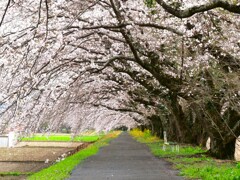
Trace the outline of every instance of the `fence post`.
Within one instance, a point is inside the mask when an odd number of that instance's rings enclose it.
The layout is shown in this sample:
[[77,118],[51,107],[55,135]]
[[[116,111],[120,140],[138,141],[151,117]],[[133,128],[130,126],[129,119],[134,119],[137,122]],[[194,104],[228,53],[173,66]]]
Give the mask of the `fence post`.
[[164,138],[164,144],[167,143],[167,135],[166,131],[163,132]]
[[8,140],[9,144],[8,142],[8,147],[14,147],[14,146],[16,142],[14,141],[16,141],[15,136],[15,132],[9,132],[8,136]]

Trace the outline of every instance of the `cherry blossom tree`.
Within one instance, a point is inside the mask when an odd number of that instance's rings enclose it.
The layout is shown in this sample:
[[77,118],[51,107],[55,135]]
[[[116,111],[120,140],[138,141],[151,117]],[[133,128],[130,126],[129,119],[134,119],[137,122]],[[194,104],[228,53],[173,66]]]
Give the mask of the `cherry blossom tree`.
[[9,0],[0,4],[0,44],[0,77],[1,81],[0,106],[0,117],[1,131],[11,128],[15,129],[21,125],[29,131],[58,131],[61,126],[65,124],[77,133],[85,129],[108,130],[124,125],[130,128],[140,124],[150,126],[153,131],[162,137],[162,131],[167,131],[171,140],[190,143],[203,144],[210,135],[211,145],[210,154],[220,158],[233,157],[234,142],[240,131],[239,114],[240,110],[239,63],[240,34],[239,1],[225,1],[167,0],[96,0],[74,1],[58,0],[45,0],[33,1]]

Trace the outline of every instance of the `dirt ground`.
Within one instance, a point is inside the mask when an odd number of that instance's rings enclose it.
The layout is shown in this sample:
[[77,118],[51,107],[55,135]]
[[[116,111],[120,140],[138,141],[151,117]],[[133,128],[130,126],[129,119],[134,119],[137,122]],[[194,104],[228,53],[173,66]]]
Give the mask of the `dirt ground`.
[[50,142],[42,141],[36,142],[38,141],[32,142],[34,141],[30,141],[28,142],[20,142],[14,147],[27,147],[25,146],[30,147],[62,147],[75,148],[82,145],[84,143],[78,142]]
[[[51,143],[53,142],[45,143],[47,142],[42,143],[40,142],[36,144],[25,144],[25,146],[22,145],[14,148],[0,148],[0,173],[9,172],[36,172],[40,170],[49,166],[54,163],[59,159],[70,155],[87,146],[89,143],[67,143],[57,142]],[[0,176],[0,179],[9,180],[21,179],[25,179],[26,176]]]
[[37,162],[0,162],[0,166],[1,172],[35,172],[39,170],[48,166],[48,164],[47,163]]
[[27,178],[27,176],[23,175],[19,176],[0,176],[0,180],[26,180]]
[[[64,154],[65,155],[66,155],[73,150],[75,149],[73,148],[66,148],[40,147],[22,147],[20,148],[0,148],[0,162],[13,161],[11,162],[21,161],[26,162],[30,161],[31,162],[38,161],[42,162],[49,161],[49,162],[54,161],[60,156]],[[1,170],[1,165],[0,167],[0,172]]]

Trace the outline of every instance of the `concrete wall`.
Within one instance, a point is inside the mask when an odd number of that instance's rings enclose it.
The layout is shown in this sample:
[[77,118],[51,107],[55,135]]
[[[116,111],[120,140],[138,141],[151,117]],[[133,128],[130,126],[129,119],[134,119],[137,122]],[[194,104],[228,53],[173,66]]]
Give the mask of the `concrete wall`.
[[11,132],[7,135],[0,135],[0,147],[14,147],[16,145],[17,141],[17,134],[15,132]]
[[7,135],[0,135],[0,147],[8,147],[9,143],[9,139]]

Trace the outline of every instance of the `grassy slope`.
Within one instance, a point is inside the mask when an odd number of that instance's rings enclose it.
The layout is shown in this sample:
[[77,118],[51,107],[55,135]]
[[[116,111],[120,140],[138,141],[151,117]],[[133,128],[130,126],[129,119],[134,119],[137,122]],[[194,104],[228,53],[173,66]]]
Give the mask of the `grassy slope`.
[[120,132],[111,132],[102,138],[98,141],[84,149],[60,162],[53,165],[48,168],[42,170],[34,174],[27,179],[32,180],[47,180],[45,179],[52,180],[61,180],[67,178],[70,174],[71,172],[74,168],[76,166],[81,162],[88,157],[93,155],[97,153],[100,147],[107,145],[109,141],[118,136]]
[[163,145],[163,141],[156,137],[151,135],[150,131],[142,132],[138,130],[134,130],[129,133],[133,136],[139,141],[148,145],[154,155],[160,157],[164,158],[169,161],[173,163],[174,167],[180,170],[180,175],[190,178],[194,178],[198,179],[200,178],[204,180],[240,180],[240,163],[237,163],[230,161],[229,162],[216,160],[210,157],[208,157],[203,153],[206,152],[199,147],[185,146],[180,146],[179,152],[172,152],[171,148],[167,148],[165,151],[162,149]]

